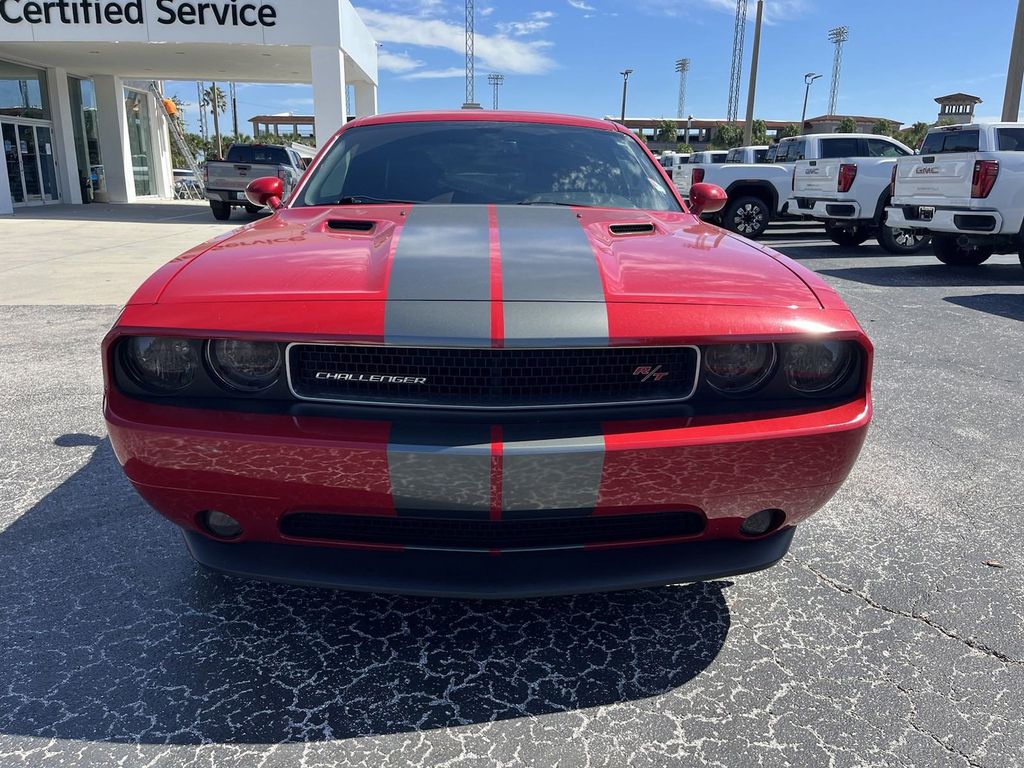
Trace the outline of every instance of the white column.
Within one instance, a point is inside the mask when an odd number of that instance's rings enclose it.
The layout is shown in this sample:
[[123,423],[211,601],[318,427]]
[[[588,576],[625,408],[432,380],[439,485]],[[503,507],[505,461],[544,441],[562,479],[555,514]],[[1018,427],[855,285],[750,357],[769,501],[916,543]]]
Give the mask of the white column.
[[129,142],[123,81],[120,77],[105,75],[93,77],[96,92],[98,133],[108,196],[111,202],[124,203],[134,202],[136,198],[130,146]]
[[358,116],[376,115],[378,113],[377,94],[377,86],[372,83],[364,81],[357,81],[353,84],[355,95],[355,114]]
[[150,122],[151,142],[154,155],[151,159],[151,172],[153,176],[153,193],[165,199],[173,198],[172,188],[173,184],[172,161],[168,120],[165,109],[161,101],[150,93],[147,97],[152,118]]
[[48,88],[48,95],[53,125],[53,145],[56,164],[57,181],[62,201],[71,204],[82,204],[82,200],[77,151],[75,145],[73,121],[81,118],[72,114],[67,72],[59,68],[47,68],[46,73]]
[[324,147],[333,135],[347,120],[345,104],[345,73],[344,54],[339,48],[329,47],[312,47],[311,52],[311,61],[315,123],[315,131],[318,147]]

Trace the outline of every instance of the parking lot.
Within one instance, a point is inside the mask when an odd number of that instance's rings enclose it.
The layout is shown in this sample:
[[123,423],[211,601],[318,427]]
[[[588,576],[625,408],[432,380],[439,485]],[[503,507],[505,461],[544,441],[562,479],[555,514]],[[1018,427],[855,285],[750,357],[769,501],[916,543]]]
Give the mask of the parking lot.
[[241,581],[200,571],[187,556],[178,532],[136,497],[117,465],[102,423],[99,342],[132,290],[151,270],[190,245],[251,220],[240,213],[225,227],[201,203],[34,209],[0,221],[5,253],[0,259],[0,573],[0,766],[297,766],[501,765],[506,766],[1024,766],[1024,507],[1021,456],[1024,427],[1024,273],[1016,256],[996,256],[979,268],[947,268],[926,252],[910,257],[889,256],[872,241],[858,248],[837,248],[817,229],[797,224],[772,229],[765,242],[823,275],[848,302],[876,345],[875,422],[861,458],[844,489],[797,535],[791,554],[771,570],[726,581],[621,593],[514,602],[463,602],[352,594]]

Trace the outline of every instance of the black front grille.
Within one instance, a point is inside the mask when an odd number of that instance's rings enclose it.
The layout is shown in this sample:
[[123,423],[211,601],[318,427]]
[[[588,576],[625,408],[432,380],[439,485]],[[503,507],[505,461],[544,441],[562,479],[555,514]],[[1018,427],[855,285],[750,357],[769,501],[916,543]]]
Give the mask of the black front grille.
[[401,545],[414,548],[488,551],[576,547],[580,546],[681,538],[700,534],[705,528],[703,516],[695,512],[684,511],[610,516],[583,515],[495,521],[427,518],[423,517],[389,517],[346,515],[322,513],[295,513],[283,517],[280,524],[281,534],[291,537],[353,543]]
[[333,401],[447,407],[509,408],[577,406],[687,399],[693,392],[698,364],[698,351],[692,347],[614,347],[531,349],[432,348],[380,346],[294,344],[289,348],[289,376],[294,393],[301,398]]

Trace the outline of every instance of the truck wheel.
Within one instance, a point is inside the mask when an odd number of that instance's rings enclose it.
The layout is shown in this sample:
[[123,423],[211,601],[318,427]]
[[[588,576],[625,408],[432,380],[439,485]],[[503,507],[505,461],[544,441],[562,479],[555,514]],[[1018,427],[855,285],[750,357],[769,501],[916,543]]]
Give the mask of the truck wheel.
[[226,221],[230,219],[231,211],[231,206],[226,203],[219,201],[210,201],[210,205],[214,218],[219,221]]
[[724,228],[746,237],[756,239],[764,233],[771,219],[771,213],[768,207],[761,199],[752,196],[742,197],[731,203],[725,210],[722,217]]
[[941,235],[935,235],[932,240],[933,252],[940,262],[952,266],[978,266],[987,260],[992,254],[992,249],[979,246],[964,248],[957,243],[957,236]]
[[916,253],[926,246],[929,240],[929,234],[916,234],[914,230],[907,228],[895,228],[883,224],[879,226],[877,239],[882,248],[891,254],[904,255]]
[[855,247],[860,245],[869,239],[870,235],[866,228],[858,226],[849,229],[840,227],[826,227],[826,235],[836,244],[842,247]]

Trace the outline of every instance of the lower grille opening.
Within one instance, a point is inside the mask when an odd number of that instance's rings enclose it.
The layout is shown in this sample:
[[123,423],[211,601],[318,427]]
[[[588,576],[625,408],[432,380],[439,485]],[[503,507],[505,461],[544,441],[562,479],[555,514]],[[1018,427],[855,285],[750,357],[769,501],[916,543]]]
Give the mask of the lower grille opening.
[[706,528],[702,514],[690,511],[651,513],[609,516],[594,516],[581,510],[574,516],[554,516],[498,521],[418,517],[414,516],[386,517],[321,513],[292,513],[281,519],[280,528],[282,534],[290,537],[354,543],[402,545],[415,548],[489,551],[495,549],[503,550],[565,548],[589,545],[687,537],[700,534]]

